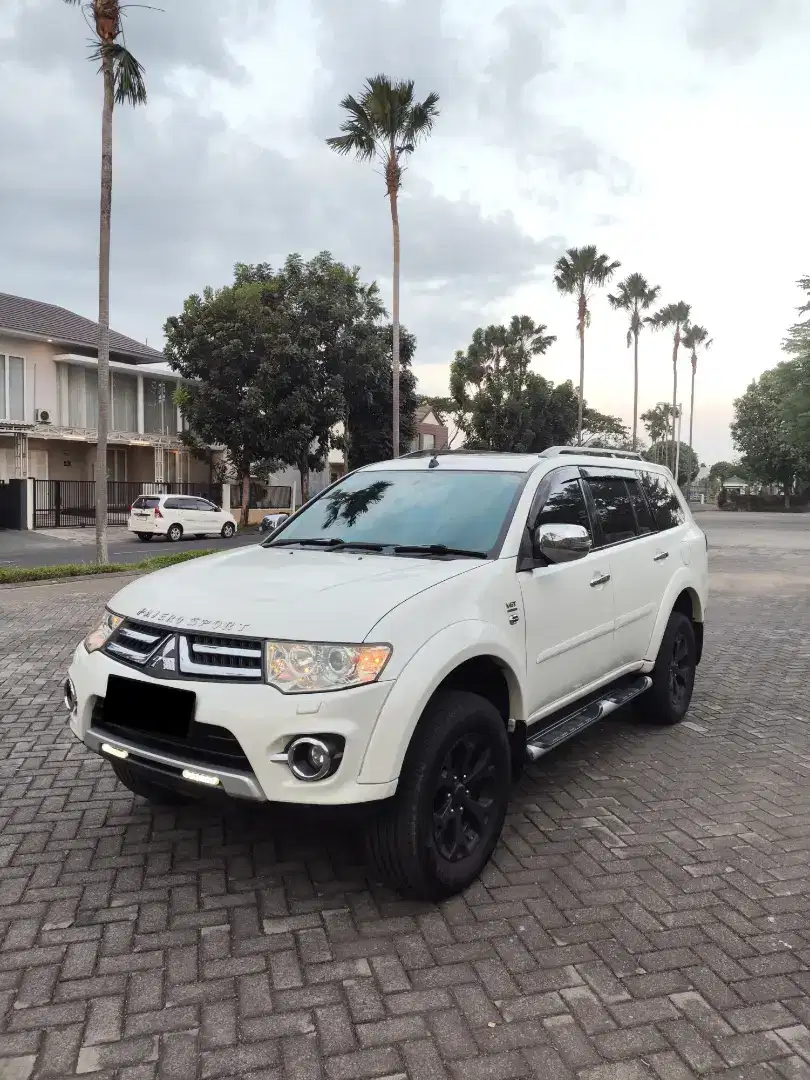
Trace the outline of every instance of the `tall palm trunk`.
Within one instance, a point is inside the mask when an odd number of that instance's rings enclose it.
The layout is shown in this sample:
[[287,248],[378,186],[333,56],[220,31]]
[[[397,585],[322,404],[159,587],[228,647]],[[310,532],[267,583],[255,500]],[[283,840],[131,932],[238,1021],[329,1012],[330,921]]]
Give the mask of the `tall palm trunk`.
[[[672,413],[671,417],[672,421],[672,467],[674,475],[676,468],[676,463],[677,447],[676,443],[677,427],[677,367],[678,349],[680,341],[680,334],[677,328],[674,335],[673,358],[673,394]],[[677,484],[677,475],[675,478]]]
[[579,326],[580,348],[580,374],[579,391],[578,414],[578,432],[577,445],[582,445],[584,386],[585,352],[585,323],[587,312],[585,293],[581,293],[579,299]]
[[689,443],[689,447],[693,447],[693,427],[694,405],[695,388],[696,366],[696,360],[693,356],[692,363],[691,388],[690,399]]
[[633,409],[632,448],[635,452],[637,448],[637,431],[638,409],[638,348],[639,338],[638,329],[634,333],[634,386]]
[[400,451],[400,334],[399,316],[400,298],[399,294],[400,284],[400,232],[399,228],[397,192],[395,187],[389,191],[393,234],[393,332],[392,355],[392,431],[393,457],[398,458]]
[[109,307],[113,126],[114,92],[114,63],[111,51],[105,49],[102,54],[102,68],[104,92],[102,122],[99,269],[98,395],[97,450],[95,496],[96,555],[97,563],[104,564],[108,563],[107,522],[108,499],[107,478],[107,451],[110,391],[109,348]]

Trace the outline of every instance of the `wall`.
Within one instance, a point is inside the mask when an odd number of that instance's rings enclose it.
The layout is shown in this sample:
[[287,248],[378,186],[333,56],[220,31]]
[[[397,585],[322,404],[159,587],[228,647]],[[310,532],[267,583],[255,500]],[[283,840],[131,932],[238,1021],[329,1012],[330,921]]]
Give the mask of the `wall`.
[[25,422],[34,423],[35,409],[48,410],[55,420],[57,399],[56,384],[56,365],[53,358],[57,351],[56,347],[47,343],[30,340],[7,334],[0,336],[0,354],[22,356],[26,362]]

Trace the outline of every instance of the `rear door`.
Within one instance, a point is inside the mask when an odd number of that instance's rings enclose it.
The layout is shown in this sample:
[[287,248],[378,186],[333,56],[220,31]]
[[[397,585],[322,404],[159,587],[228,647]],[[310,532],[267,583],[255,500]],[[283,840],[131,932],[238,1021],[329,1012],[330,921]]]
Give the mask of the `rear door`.
[[583,468],[584,479],[594,513],[599,521],[600,547],[610,554],[614,593],[614,642],[617,667],[642,661],[652,634],[667,578],[657,558],[659,543],[653,517],[636,471],[598,468]]

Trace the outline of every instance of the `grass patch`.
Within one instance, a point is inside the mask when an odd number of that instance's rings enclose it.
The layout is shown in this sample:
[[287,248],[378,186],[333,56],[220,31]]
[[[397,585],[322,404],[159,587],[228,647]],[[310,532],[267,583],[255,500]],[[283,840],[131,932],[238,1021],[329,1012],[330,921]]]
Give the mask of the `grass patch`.
[[118,564],[113,563],[102,565],[95,563],[80,563],[38,567],[0,567],[0,585],[51,580],[135,571],[150,572],[214,553],[207,550],[196,550],[150,557],[134,563]]

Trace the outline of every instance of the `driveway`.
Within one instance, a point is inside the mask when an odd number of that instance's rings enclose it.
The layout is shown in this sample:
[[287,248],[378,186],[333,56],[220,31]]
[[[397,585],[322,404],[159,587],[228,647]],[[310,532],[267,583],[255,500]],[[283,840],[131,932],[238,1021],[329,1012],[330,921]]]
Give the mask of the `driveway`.
[[797,1080],[810,1077],[810,732],[806,697],[810,664],[810,519],[706,513],[699,520],[710,536],[713,595],[696,695],[688,721],[673,729],[648,730],[620,714],[530,768],[514,795],[502,842],[482,881],[461,897],[438,906],[405,902],[367,877],[355,835],[337,824],[234,808],[155,812],[115,783],[110,770],[69,736],[61,701],[63,672],[72,648],[103,607],[113,585],[98,579],[0,593],[0,1076],[197,1080],[352,1080],[364,1077],[476,1080],[685,1080],[704,1075],[732,1080]]
[[[0,566],[49,566],[67,563],[86,563],[95,561],[95,534],[93,528],[79,529],[19,531],[7,530],[0,531]],[[254,526],[244,532],[238,532],[231,540],[215,537],[198,540],[182,540],[175,544],[165,540],[154,540],[145,545],[123,527],[111,527],[108,531],[108,544],[110,561],[123,563],[136,562],[153,555],[185,550],[221,550],[260,542],[262,538]]]

